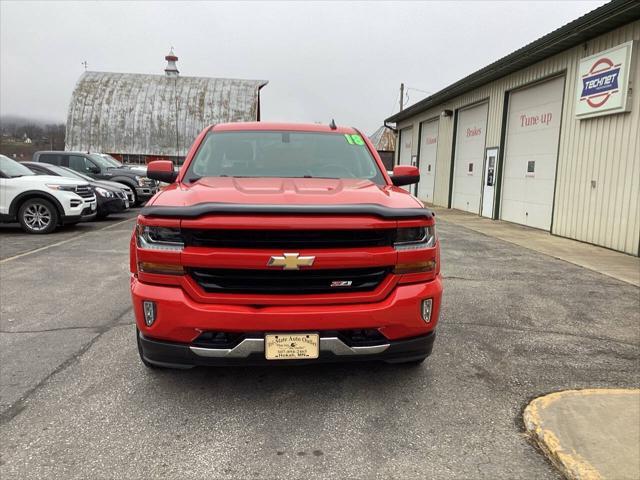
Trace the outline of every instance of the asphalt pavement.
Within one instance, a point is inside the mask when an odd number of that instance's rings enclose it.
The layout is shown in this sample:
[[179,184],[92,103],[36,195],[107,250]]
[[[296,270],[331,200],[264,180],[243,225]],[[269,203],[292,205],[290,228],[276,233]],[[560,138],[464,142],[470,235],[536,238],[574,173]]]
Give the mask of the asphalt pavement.
[[638,387],[640,300],[638,288],[592,271],[443,221],[439,225],[445,281],[444,303],[434,353],[421,367],[368,364],[300,367],[195,369],[188,371],[151,371],[138,362],[128,288],[128,243],[133,223],[131,219],[13,259],[0,261],[1,296],[0,325],[0,478],[190,478],[513,478],[560,479],[560,475],[528,441],[520,415],[531,399],[552,391],[593,387]]

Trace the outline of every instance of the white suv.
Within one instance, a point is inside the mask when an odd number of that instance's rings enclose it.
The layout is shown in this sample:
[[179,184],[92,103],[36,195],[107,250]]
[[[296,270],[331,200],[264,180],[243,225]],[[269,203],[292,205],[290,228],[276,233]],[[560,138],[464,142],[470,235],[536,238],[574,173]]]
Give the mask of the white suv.
[[36,175],[25,166],[3,155],[0,155],[0,222],[19,222],[24,230],[29,233],[41,234],[53,232],[58,225],[66,225],[88,220],[96,217],[96,198],[87,182],[56,176]]

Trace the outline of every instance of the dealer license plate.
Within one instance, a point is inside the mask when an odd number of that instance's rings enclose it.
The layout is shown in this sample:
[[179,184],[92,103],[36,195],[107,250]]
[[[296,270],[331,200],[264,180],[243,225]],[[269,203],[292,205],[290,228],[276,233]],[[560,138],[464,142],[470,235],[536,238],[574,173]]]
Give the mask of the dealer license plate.
[[319,355],[319,334],[309,333],[280,333],[276,334],[265,334],[265,355],[267,360],[285,360],[308,359],[316,359]]
[[96,210],[96,203],[94,202],[90,204],[91,206],[91,210],[94,211]]
[[125,200],[125,208],[129,208],[129,201],[127,200]]

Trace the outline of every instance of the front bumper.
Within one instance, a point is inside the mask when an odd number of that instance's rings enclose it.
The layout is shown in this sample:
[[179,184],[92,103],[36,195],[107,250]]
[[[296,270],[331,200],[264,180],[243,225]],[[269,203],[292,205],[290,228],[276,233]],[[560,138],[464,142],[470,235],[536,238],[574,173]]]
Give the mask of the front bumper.
[[319,358],[310,360],[266,360],[264,352],[264,338],[247,338],[231,349],[210,348],[196,347],[191,345],[151,339],[138,332],[138,344],[141,354],[147,362],[160,366],[178,368],[189,368],[195,366],[271,365],[300,365],[322,363],[369,361],[383,361],[389,363],[398,363],[422,359],[430,355],[435,338],[435,330],[425,335],[409,339],[392,341],[372,346],[350,347],[339,338],[334,336],[321,336]]
[[120,213],[126,209],[125,200],[118,198],[102,198],[98,200],[97,210],[99,215],[114,213]]
[[139,201],[144,201],[148,200],[156,194],[159,190],[157,186],[143,186],[141,187],[136,187],[136,194]]
[[[145,337],[172,342],[187,344],[192,342],[204,331],[236,332],[240,333],[322,331],[354,329],[376,329],[389,340],[400,340],[424,335],[437,328],[442,292],[440,276],[430,282],[397,285],[391,292],[379,301],[341,304],[333,303],[320,304],[300,303],[301,296],[289,296],[297,304],[264,305],[228,303],[207,303],[196,301],[179,286],[168,286],[144,283],[135,276],[131,276],[131,290],[133,307],[137,326]],[[146,299],[156,303],[156,321],[149,327],[144,323],[143,303]],[[432,311],[430,323],[426,323],[421,316],[422,300],[432,298]]]

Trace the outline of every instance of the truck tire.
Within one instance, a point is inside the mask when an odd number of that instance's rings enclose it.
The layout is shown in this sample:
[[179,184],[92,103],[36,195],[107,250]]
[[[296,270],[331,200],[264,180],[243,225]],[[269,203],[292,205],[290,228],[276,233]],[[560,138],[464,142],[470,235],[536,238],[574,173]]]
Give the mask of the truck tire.
[[59,215],[57,209],[50,201],[43,198],[30,198],[22,203],[18,210],[18,220],[23,230],[28,233],[37,234],[47,234],[53,232],[57,227],[59,219]]

